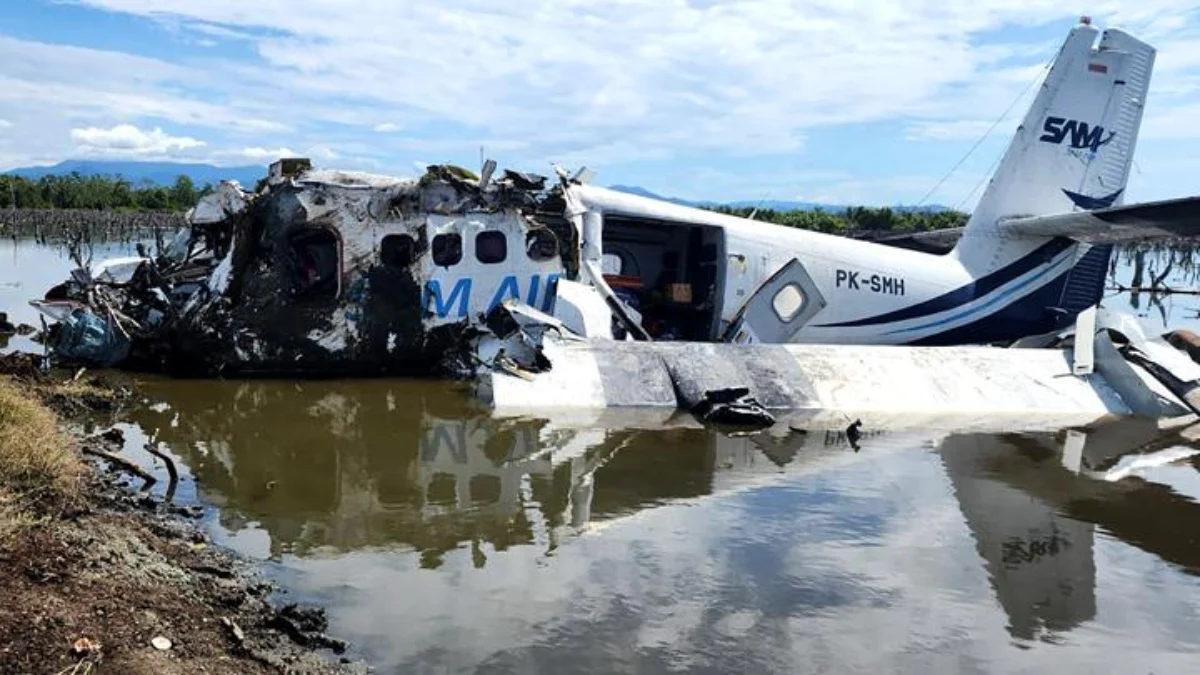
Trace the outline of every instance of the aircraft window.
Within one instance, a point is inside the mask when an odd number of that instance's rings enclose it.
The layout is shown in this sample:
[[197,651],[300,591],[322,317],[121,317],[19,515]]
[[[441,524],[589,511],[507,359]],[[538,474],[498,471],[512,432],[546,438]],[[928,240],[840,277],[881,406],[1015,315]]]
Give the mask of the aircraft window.
[[390,267],[405,268],[410,266],[415,261],[415,242],[411,236],[404,234],[386,235],[382,240],[380,254],[383,265]]
[[460,262],[462,258],[462,237],[456,233],[449,233],[435,236],[431,244],[432,255],[435,265],[446,267],[454,265]]
[[623,260],[621,256],[613,253],[603,253],[601,267],[604,274],[620,275],[623,270]]
[[789,284],[776,293],[772,301],[773,309],[781,321],[790,322],[801,310],[805,303],[805,296],[798,286],[794,284]]
[[324,229],[311,229],[301,231],[290,236],[289,241],[291,252],[293,288],[296,297],[310,299],[337,297],[339,289],[340,257],[340,242],[334,233]]
[[504,232],[492,231],[479,232],[475,239],[476,257],[479,262],[486,264],[502,263],[507,257],[507,240]]
[[530,231],[526,236],[526,251],[529,258],[534,261],[540,262],[554,259],[559,255],[558,240],[554,233],[545,228],[539,228]]

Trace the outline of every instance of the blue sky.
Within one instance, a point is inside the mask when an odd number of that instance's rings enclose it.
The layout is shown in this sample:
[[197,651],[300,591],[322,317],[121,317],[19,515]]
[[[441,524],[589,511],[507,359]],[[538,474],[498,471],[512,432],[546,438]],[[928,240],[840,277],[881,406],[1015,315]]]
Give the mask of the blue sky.
[[1015,108],[927,201],[966,208],[1024,112],[1039,74],[1079,15],[1089,13],[1100,27],[1118,25],[1155,44],[1160,51],[1129,192],[1130,202],[1200,193],[1194,158],[1200,150],[1200,2],[1103,0],[1086,6],[1039,0],[977,0],[971,3],[814,0],[621,0],[532,0],[522,3],[449,0],[434,3],[397,0],[8,0],[0,26],[0,169],[72,158],[172,159],[241,166],[299,153],[324,166],[410,175],[432,161],[478,166],[481,147],[504,166],[548,174],[551,162],[594,168],[601,184],[636,184],[667,195],[726,200],[772,198],[863,204],[917,203],[1016,101]]

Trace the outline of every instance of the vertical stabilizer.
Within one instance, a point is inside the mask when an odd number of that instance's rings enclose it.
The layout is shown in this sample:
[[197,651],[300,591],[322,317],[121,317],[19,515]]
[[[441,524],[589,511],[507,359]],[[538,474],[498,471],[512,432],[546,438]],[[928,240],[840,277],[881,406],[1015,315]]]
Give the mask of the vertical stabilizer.
[[995,223],[1004,218],[1053,214],[1079,210],[1093,210],[1122,204],[1154,62],[1156,50],[1119,29],[1110,29],[1101,33],[1086,20],[1071,31],[970,220],[957,252],[965,264],[979,272],[1005,263],[1040,242],[1000,241]]

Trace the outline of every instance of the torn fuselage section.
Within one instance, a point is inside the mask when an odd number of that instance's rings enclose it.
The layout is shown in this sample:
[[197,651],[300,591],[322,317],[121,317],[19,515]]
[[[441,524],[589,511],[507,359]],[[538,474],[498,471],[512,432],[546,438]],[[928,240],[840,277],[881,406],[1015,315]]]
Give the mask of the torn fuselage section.
[[483,181],[456,167],[433,166],[417,181],[370,174],[312,170],[304,161],[273,164],[258,193],[249,193],[235,182],[224,182],[189,213],[189,227],[156,256],[104,262],[101,269],[81,269],[34,304],[56,323],[50,344],[58,358],[86,363],[189,374],[373,374],[437,372],[478,328],[488,310],[511,298],[549,310],[557,280],[578,269],[578,237],[562,214],[562,203],[540,178],[506,171],[499,179]]

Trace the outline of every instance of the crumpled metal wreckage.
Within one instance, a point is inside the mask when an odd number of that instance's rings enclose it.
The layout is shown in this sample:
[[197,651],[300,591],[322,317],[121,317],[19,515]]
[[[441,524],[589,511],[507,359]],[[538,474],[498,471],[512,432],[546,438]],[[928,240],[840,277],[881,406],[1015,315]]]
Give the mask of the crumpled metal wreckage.
[[[59,360],[183,375],[358,375],[466,373],[472,366],[469,337],[481,331],[482,317],[429,312],[427,305],[443,302],[428,295],[451,262],[479,263],[462,257],[464,236],[481,231],[502,232],[506,241],[526,241],[530,266],[555,279],[575,266],[573,232],[544,177],[506,171],[494,180],[452,166],[432,166],[416,181],[359,173],[313,170],[305,159],[276,162],[258,192],[250,193],[233,181],[223,182],[188,214],[189,225],[157,255],[109,260],[76,271],[32,304],[56,322],[48,343]],[[539,295],[548,299],[553,289],[542,288]]]

